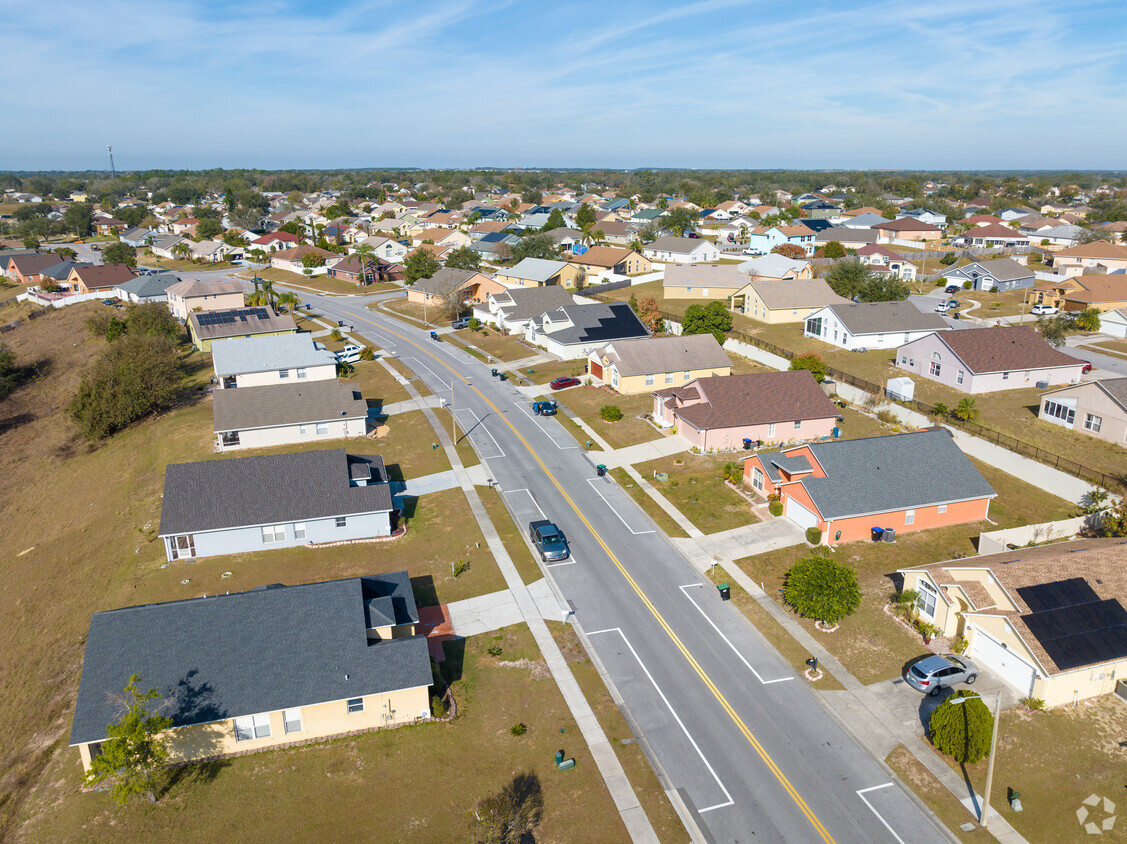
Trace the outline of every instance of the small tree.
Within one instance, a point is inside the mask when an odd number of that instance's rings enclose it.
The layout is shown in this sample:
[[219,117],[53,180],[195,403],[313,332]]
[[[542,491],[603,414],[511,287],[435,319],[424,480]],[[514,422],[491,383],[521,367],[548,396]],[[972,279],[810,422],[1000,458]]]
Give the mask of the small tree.
[[479,801],[474,810],[471,825],[472,838],[475,844],[518,844],[531,839],[541,820],[543,807],[543,792],[537,775],[529,772],[516,775],[502,790]]
[[1098,331],[1101,325],[1100,316],[1100,312],[1097,308],[1091,307],[1083,310],[1076,315],[1075,320],[1075,324],[1076,328],[1082,331]]
[[860,605],[861,595],[855,571],[830,559],[824,549],[818,549],[813,555],[799,560],[787,573],[784,586],[784,601],[802,616],[815,619],[830,625],[855,612]]
[[825,277],[826,282],[835,293],[842,297],[850,299],[860,294],[861,290],[872,281],[872,275],[866,266],[855,260],[841,260],[834,264]]
[[1056,347],[1064,346],[1068,326],[1068,322],[1061,314],[1046,318],[1038,318],[1037,329],[1045,341]]
[[952,414],[958,419],[967,422],[974,422],[978,417],[979,413],[975,403],[975,399],[971,397],[965,397],[959,401]]
[[658,333],[662,331],[664,326],[664,320],[655,298],[647,297],[638,302],[636,312],[639,318],[646,327],[653,333]]
[[413,285],[419,278],[430,278],[440,269],[440,265],[431,251],[421,248],[408,255],[404,261],[405,281],[406,285]]
[[820,383],[825,379],[826,369],[826,364],[823,358],[819,355],[815,353],[809,353],[793,358],[790,364],[789,370],[806,370],[810,371],[816,381]]
[[106,781],[112,782],[112,796],[123,805],[134,795],[147,794],[152,801],[156,801],[155,784],[156,774],[168,757],[168,749],[160,733],[172,726],[173,718],[158,713],[159,707],[151,702],[160,701],[160,693],[154,688],[142,693],[138,687],[141,675],[133,674],[125,687],[122,701],[125,711],[119,723],[106,725],[108,740],[101,744],[101,753],[92,760],[90,769],[85,776],[85,784],[90,787]]
[[[963,688],[941,703],[933,712],[929,721],[929,731],[931,739],[936,748],[964,764],[973,764],[989,756],[994,720],[992,715],[977,693]],[[951,701],[964,698],[976,698],[972,702],[956,705]]]
[[447,256],[446,261],[446,266],[454,269],[471,270],[476,271],[480,269],[481,265],[481,255],[477,252],[468,246],[462,246],[452,250]]
[[831,240],[824,245],[823,252],[824,257],[832,259],[837,259],[844,258],[847,254],[843,245],[839,242],[835,240]]
[[196,233],[199,238],[204,239],[213,239],[222,234],[224,230],[222,224],[218,219],[210,218],[206,218],[200,220],[196,227]]
[[302,266],[306,268],[315,268],[323,266],[325,263],[325,256],[315,253],[308,253],[302,256],[301,261]]
[[699,221],[699,215],[692,208],[681,206],[665,213],[660,219],[660,225],[670,230],[677,237],[686,236]]
[[71,416],[88,439],[104,439],[145,416],[171,407],[182,379],[177,348],[168,337],[157,334],[129,335],[111,344],[96,360],[89,374],[84,376],[69,408]]
[[1106,536],[1119,537],[1127,536],[1127,496],[1104,512],[1102,520],[1102,531]]
[[549,232],[556,229],[563,228],[566,226],[562,213],[559,208],[553,208],[549,215],[548,219],[540,231],[545,232]]
[[125,264],[131,267],[136,266],[136,250],[133,246],[120,242],[114,242],[106,245],[102,253],[105,264]]
[[795,260],[801,260],[807,257],[806,249],[798,244],[788,243],[783,243],[775,246],[770,252]]
[[687,308],[682,321],[682,334],[687,335],[712,333],[719,343],[723,343],[727,333],[732,327],[732,315],[723,301],[714,301],[705,306],[699,303],[691,305]]

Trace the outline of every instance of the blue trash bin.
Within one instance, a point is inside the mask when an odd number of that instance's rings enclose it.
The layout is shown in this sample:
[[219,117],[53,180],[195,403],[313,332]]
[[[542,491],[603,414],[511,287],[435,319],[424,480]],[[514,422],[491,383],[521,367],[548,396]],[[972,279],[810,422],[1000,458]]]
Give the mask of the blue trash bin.
[[883,538],[884,530],[883,528],[875,526],[871,528],[872,541],[876,542],[880,542]]

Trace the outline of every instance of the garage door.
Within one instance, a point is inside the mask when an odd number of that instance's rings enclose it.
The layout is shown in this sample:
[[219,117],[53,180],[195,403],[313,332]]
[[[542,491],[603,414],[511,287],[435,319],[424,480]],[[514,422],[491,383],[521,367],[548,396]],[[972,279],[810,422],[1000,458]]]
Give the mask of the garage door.
[[976,627],[973,646],[968,650],[968,655],[982,666],[992,671],[1025,696],[1031,694],[1036,672],[1035,668],[1001,643],[984,633],[981,629]]
[[804,529],[818,526],[818,518],[816,514],[799,503],[792,498],[788,497],[786,503],[785,515],[797,524]]
[[591,360],[590,365],[590,374],[597,378],[602,379],[603,375],[603,368],[601,364]]

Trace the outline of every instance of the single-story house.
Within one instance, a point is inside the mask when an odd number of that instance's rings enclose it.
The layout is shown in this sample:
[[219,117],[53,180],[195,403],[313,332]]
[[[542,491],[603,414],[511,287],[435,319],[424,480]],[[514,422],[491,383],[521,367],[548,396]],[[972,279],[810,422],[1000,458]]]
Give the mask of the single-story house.
[[643,255],[651,261],[663,263],[707,263],[719,261],[720,253],[715,244],[703,238],[696,238],[664,236],[644,246]]
[[488,233],[470,243],[469,247],[480,254],[486,260],[496,260],[509,255],[513,247],[520,242],[520,238],[506,231]]
[[804,280],[813,278],[813,269],[811,264],[805,261],[792,259],[777,253],[770,253],[750,259],[738,265],[737,270],[753,279],[769,281]]
[[120,284],[136,277],[134,272],[127,264],[119,264],[98,265],[76,264],[72,269],[67,281],[70,290],[82,294],[93,292],[109,291],[115,288]]
[[150,243],[150,248],[153,255],[158,257],[162,257],[168,259],[176,259],[178,256],[174,250],[177,245],[182,243],[187,244],[189,249],[193,242],[189,239],[178,235],[159,235],[153,238]]
[[748,277],[732,264],[701,264],[697,265],[669,264],[665,269],[662,282],[664,299],[714,300],[729,301],[734,293],[747,284]]
[[442,267],[432,277],[420,278],[406,288],[408,301],[431,306],[444,304],[451,296],[458,295],[466,302],[484,303],[489,293],[501,293],[507,288],[488,274],[472,270],[464,270]]
[[336,380],[311,380],[307,379],[289,383],[218,390],[213,393],[213,427],[220,451],[248,448],[258,448],[367,434],[368,407],[361,394]]
[[653,272],[652,262],[646,257],[632,249],[610,246],[594,246],[581,254],[567,256],[567,260],[585,271],[589,280],[599,276],[617,275],[622,276],[631,276]]
[[721,376],[731,374],[731,360],[712,334],[694,335],[675,335],[618,341],[592,351],[588,359],[588,372],[622,394],[648,393],[667,385],[683,384],[695,379],[713,375]]
[[270,255],[269,262],[272,268],[283,270],[302,275],[305,268],[303,261],[306,255],[318,256],[323,259],[325,263],[336,259],[337,253],[314,246],[302,245],[277,251]]
[[1042,395],[1039,413],[1039,418],[1061,426],[1083,432],[1091,436],[1120,445],[1127,445],[1127,377],[1097,380],[1061,388]]
[[1122,307],[1116,309],[1103,312],[1100,317],[1101,321],[1101,333],[1107,334],[1120,339],[1127,339],[1127,307]]
[[440,246],[456,248],[467,245],[473,240],[468,234],[460,230],[440,227],[433,227],[424,229],[413,234],[411,242],[415,245],[421,245],[425,240]]
[[1075,246],[1080,239],[1086,234],[1088,230],[1073,224],[1066,223],[1043,229],[1028,237],[1031,243],[1037,243],[1047,250],[1056,251]]
[[186,326],[193,344],[203,352],[210,353],[213,341],[228,338],[297,333],[297,326],[290,314],[278,314],[269,306],[239,307],[225,310],[189,312]]
[[214,281],[203,281],[191,278],[169,286],[165,291],[168,297],[168,308],[177,319],[186,320],[192,311],[221,311],[230,308],[241,308],[243,304],[243,285],[231,278],[221,278]]
[[287,232],[275,231],[251,241],[249,248],[261,250],[269,254],[294,247],[300,244],[300,236]]
[[878,233],[878,242],[890,242],[894,240],[927,241],[936,241],[941,239],[943,234],[940,227],[909,217],[878,223],[870,227]]
[[392,529],[392,499],[382,459],[378,456],[351,455],[344,448],[173,464],[166,468],[159,536],[164,540],[168,561],[288,547],[390,536]]
[[42,283],[42,273],[65,262],[58,255],[49,252],[26,254],[4,258],[7,277],[17,284],[22,285],[33,285]]
[[846,249],[858,250],[878,242],[878,232],[865,228],[834,227],[815,233],[815,248],[822,248],[831,242],[837,242]]
[[928,209],[902,209],[896,214],[896,219],[912,218],[937,227],[941,229],[946,229],[948,223],[947,216],[941,213],[932,211]]
[[1075,246],[1056,252],[1052,259],[1055,273],[1065,276],[1104,273],[1118,270],[1127,271],[1127,246],[1111,243],[1102,240]]
[[945,429],[929,429],[919,432],[806,444],[773,453],[757,453],[744,460],[744,482],[762,497],[779,494],[786,516],[803,528],[818,527],[826,545],[870,539],[873,527],[892,528],[897,534],[983,520],[988,516],[990,502],[997,494]]
[[837,410],[808,370],[788,371],[697,378],[686,384],[660,389],[654,393],[654,418],[663,428],[675,427],[678,434],[700,450],[741,448],[745,439],[767,444],[793,442],[830,437],[836,424]]
[[909,301],[832,304],[820,309],[805,319],[804,336],[816,338],[832,345],[848,349],[894,348],[913,341],[932,333],[950,331],[950,326],[939,314],[922,312]]
[[147,247],[157,235],[157,233],[148,228],[140,227],[135,227],[127,230],[119,235],[119,240],[123,243],[138,248]]
[[731,309],[757,320],[772,324],[803,322],[822,308],[832,304],[850,304],[848,300],[835,293],[822,278],[813,278],[775,281],[753,278],[732,295],[730,302]]
[[1015,289],[1030,288],[1035,285],[1035,276],[1032,270],[1009,257],[991,260],[979,261],[945,271],[942,278],[948,283],[963,285],[970,280],[972,289],[991,293],[995,287],[1000,293]]
[[574,288],[578,279],[585,276],[584,271],[576,265],[569,262],[536,258],[524,258],[513,267],[497,269],[495,279],[506,287],[530,287],[559,285],[568,288]]
[[1067,277],[1064,281],[1048,283],[1046,287],[1038,287],[1034,295],[1036,302],[1051,304],[1065,311],[1081,311],[1091,307],[1103,312],[1127,307],[1127,274],[1121,271],[1115,271],[1106,275],[1076,275]]
[[191,244],[192,258],[201,260],[211,263],[215,263],[223,261],[241,261],[243,256],[243,246],[232,246],[220,240],[204,240]]
[[326,265],[326,273],[328,277],[344,280],[361,285],[369,284],[378,280],[380,275],[378,259],[370,258],[362,258],[356,254],[350,254]]
[[860,262],[872,268],[883,268],[890,273],[907,282],[911,282],[915,279],[919,269],[918,265],[912,262],[885,246],[873,243],[865,246],[857,250],[857,256]]
[[241,387],[269,386],[307,381],[332,380],[336,378],[336,355],[314,341],[309,333],[295,333],[232,338],[213,341],[211,348],[214,371],[219,390]]
[[543,313],[529,320],[525,330],[525,341],[545,348],[548,352],[564,360],[587,359],[596,348],[616,341],[647,337],[651,334],[626,302],[601,303],[589,304],[569,304]]
[[1121,538],[1079,540],[1030,547],[899,570],[905,589],[915,590],[920,618],[938,627],[944,637],[964,636],[968,641],[967,655],[1005,681],[1023,697],[1039,699],[1051,707],[1113,693],[1118,680],[1127,674],[1127,577],[1127,546]]
[[973,394],[1005,390],[1074,383],[1080,380],[1083,362],[1059,351],[1048,343],[1030,326],[1007,326],[969,329],[934,333],[901,345],[896,351],[896,366],[922,377],[937,381],[962,392]]
[[167,292],[168,288],[180,282],[180,277],[174,273],[168,272],[161,272],[153,274],[146,274],[121,283],[115,288],[113,295],[124,301],[136,303],[157,302],[168,302]]
[[485,303],[480,303],[474,306],[474,316],[484,323],[493,324],[506,331],[523,333],[531,320],[547,312],[561,307],[576,304],[573,295],[564,288],[559,286],[544,287],[513,288],[497,293],[488,293]]
[[1027,246],[1030,242],[1029,237],[1006,225],[1000,224],[990,224],[983,226],[977,226],[970,229],[954,240],[966,246],[976,247]]
[[406,723],[430,716],[429,693],[432,677],[426,637],[415,634],[418,616],[407,571],[290,586],[278,584],[170,602],[120,608],[94,614],[90,621],[69,744],[77,748],[85,771],[107,740],[107,725],[121,720],[120,695],[134,673],[140,675],[141,689],[156,688],[163,699],[162,713],[173,719],[164,735],[172,763],[277,747],[298,742]]
[[838,228],[853,230],[870,230],[875,226],[889,221],[888,218],[884,217],[878,209],[856,213],[847,214]]

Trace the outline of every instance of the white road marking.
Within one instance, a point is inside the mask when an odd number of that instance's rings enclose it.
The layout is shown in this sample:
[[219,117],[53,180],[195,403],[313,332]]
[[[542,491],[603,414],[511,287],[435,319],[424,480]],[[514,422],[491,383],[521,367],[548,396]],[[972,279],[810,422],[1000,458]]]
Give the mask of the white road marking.
[[504,452],[483,422],[471,408],[455,408],[453,412],[456,418],[458,413],[467,413],[471,415],[474,420],[474,425],[467,425],[464,423],[459,423],[463,429],[463,434],[467,436],[473,431],[481,431],[485,433],[493,443],[498,453],[495,455],[484,455],[482,459],[493,459],[502,458],[506,456]]
[[905,844],[904,840],[900,837],[892,827],[875,808],[864,795],[869,792],[891,787],[894,785],[891,781],[887,783],[856,791],[856,793],[896,840],[900,844]]
[[621,515],[602,494],[595,485],[601,482],[593,478],[588,478],[587,481],[607,506],[620,520],[629,531],[635,535],[650,534],[656,532],[652,530],[637,531],[632,528]]
[[704,584],[698,583],[683,585],[679,587],[687,599],[694,605],[709,624],[726,643],[737,656],[762,684],[766,685],[794,679],[793,675],[771,680],[765,680],[751,665],[743,655],[691,597],[686,590],[690,588],[699,587],[703,588]]
[[538,504],[530,491],[524,488],[505,491],[503,489],[502,492],[506,497],[522,492],[527,494],[532,503],[540,514],[542,519],[546,519],[546,515],[542,509]]
[[559,450],[569,450],[578,449],[578,445],[575,440],[571,436],[561,429],[561,433],[566,439],[569,445],[562,445],[538,417],[531,412],[528,401],[522,402],[513,402],[520,410],[534,422],[553,443]]
[[404,362],[409,361],[414,361],[416,365],[423,368],[429,373],[441,384],[447,388],[447,390],[452,390],[451,384],[441,378],[437,373],[418,358],[412,357],[401,358]]
[[565,561],[553,562],[542,562],[546,568],[558,567],[563,566],[577,564],[578,561],[572,556]]
[[699,814],[734,805],[734,800],[703,753],[664,693],[660,688],[621,629],[616,627],[586,633],[588,637],[605,633],[615,632],[620,636],[663,701],[719,787],[728,801],[697,810]]

